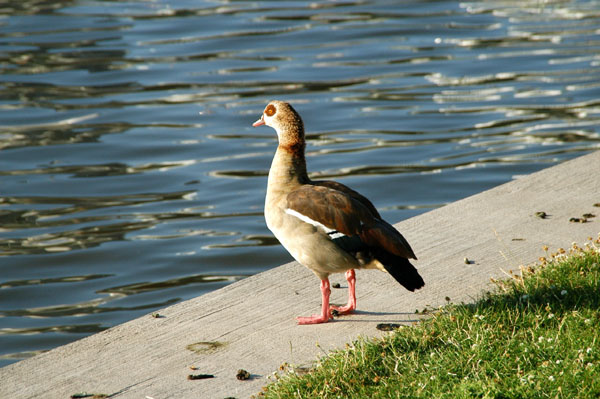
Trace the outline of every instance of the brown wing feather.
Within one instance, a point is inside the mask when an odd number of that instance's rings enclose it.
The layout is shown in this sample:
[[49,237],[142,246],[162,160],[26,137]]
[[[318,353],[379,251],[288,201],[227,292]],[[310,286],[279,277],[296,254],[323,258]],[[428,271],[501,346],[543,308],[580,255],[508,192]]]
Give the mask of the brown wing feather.
[[358,235],[363,242],[369,246],[380,248],[392,254],[402,257],[416,259],[414,252],[406,240],[393,226],[381,219],[378,213],[370,201],[355,191],[339,183],[331,181],[323,181],[305,185],[289,194],[287,198],[287,207],[292,209],[329,228],[340,232],[348,236]]
[[367,208],[360,203],[354,200],[348,195],[340,191],[323,186],[303,185],[303,186],[287,195],[287,204],[288,208],[292,209],[322,224],[331,229],[336,230],[348,236],[358,235],[361,231],[361,225],[366,222],[372,222],[373,217]]
[[381,218],[378,212],[373,204],[365,197],[359,193],[344,185],[340,183],[333,181],[313,181],[312,184],[316,186],[321,186],[330,188],[344,193],[349,195],[353,199],[359,202],[368,209],[373,216],[380,219]]
[[386,222],[380,219],[371,225],[365,226],[359,236],[364,243],[370,246],[380,247],[390,253],[399,256],[410,259],[417,259],[412,249],[407,241],[393,226]]

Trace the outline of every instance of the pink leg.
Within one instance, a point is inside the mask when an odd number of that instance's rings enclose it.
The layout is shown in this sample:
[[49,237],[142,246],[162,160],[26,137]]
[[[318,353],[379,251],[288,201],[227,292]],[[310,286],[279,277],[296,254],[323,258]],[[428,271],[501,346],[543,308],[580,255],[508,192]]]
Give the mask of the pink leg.
[[322,295],[322,310],[320,315],[314,315],[310,317],[297,317],[298,324],[302,325],[307,324],[315,324],[328,322],[331,317],[330,312],[329,303],[330,291],[330,284],[328,279],[321,280],[320,286]]
[[349,295],[348,304],[345,306],[331,306],[330,308],[335,310],[340,314],[346,314],[350,313],[356,309],[356,300],[355,289],[356,281],[355,272],[352,268],[345,273],[348,284],[348,291]]

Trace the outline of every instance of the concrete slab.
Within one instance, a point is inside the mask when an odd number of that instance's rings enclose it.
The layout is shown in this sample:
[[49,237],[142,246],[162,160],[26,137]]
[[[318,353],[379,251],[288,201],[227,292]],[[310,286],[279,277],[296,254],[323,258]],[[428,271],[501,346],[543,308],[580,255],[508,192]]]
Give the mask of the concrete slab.
[[[600,209],[592,205],[600,202],[600,151],[558,165],[405,221],[396,225],[409,241],[420,259],[416,264],[426,281],[425,288],[414,294],[406,291],[390,277],[378,271],[357,271],[358,312],[324,325],[297,326],[293,317],[317,312],[320,304],[319,281],[312,273],[294,262],[246,279],[214,292],[161,310],[163,318],[143,317],[37,356],[0,369],[0,398],[69,398],[72,394],[83,392],[112,395],[119,398],[245,398],[257,393],[282,363],[309,364],[331,349],[342,347],[359,336],[376,336],[382,334],[374,327],[381,322],[410,323],[416,319],[415,310],[444,304],[447,296],[454,302],[471,301],[489,287],[490,277],[504,277],[504,272],[535,261],[544,254],[543,244],[552,248],[569,247],[573,241],[582,243],[600,233]],[[589,212],[599,214],[587,223],[573,223],[568,220]],[[346,289],[333,289],[332,302],[345,303]],[[236,380],[237,369],[245,369],[253,375],[249,381]],[[214,374],[210,380],[187,380],[188,374]],[[534,216],[537,211],[544,211],[549,216],[544,219]],[[331,279],[346,285],[342,274]],[[475,263],[465,265],[465,256]]]

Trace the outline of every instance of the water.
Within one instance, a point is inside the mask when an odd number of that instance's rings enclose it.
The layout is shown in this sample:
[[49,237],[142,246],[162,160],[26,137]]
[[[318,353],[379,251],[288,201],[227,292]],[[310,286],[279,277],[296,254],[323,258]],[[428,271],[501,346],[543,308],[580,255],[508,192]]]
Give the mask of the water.
[[262,215],[266,176],[277,141],[271,128],[251,128],[269,99],[288,99],[303,116],[308,133],[308,163],[314,177],[339,179],[371,198],[386,219],[394,223],[600,147],[600,13],[597,2],[589,1],[369,1],[144,1],[10,0],[0,2],[0,365],[4,365],[83,337],[170,304],[205,293],[291,260],[266,228]]

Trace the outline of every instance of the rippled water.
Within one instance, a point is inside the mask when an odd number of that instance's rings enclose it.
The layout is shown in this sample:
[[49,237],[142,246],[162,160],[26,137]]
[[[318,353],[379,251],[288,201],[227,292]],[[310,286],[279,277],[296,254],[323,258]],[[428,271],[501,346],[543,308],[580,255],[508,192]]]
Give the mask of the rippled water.
[[596,1],[347,1],[85,1],[13,0],[0,3],[0,347],[1,366],[107,328],[169,304],[205,293],[291,259],[266,229],[262,214],[267,172],[277,142],[272,129],[250,127],[270,98],[291,101],[303,116],[308,132],[309,168],[315,176],[336,178],[370,196],[386,218],[393,223],[600,147],[600,10]]

